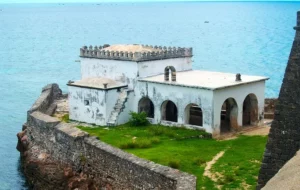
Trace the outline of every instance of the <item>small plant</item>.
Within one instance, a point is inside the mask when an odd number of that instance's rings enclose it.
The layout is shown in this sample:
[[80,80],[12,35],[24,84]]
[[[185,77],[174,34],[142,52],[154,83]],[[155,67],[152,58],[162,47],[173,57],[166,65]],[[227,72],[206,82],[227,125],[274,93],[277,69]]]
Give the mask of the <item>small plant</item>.
[[86,163],[86,157],[81,153],[79,157],[81,163],[84,164]]
[[137,147],[138,148],[150,148],[152,145],[152,143],[151,139],[146,139],[142,138],[142,139],[136,141]]
[[64,122],[69,123],[69,114],[64,114],[66,115],[62,116],[61,120]]
[[205,164],[207,162],[201,158],[195,158],[194,160],[194,164],[199,165]]
[[150,148],[152,145],[152,143],[157,143],[159,142],[159,138],[157,141],[157,139],[139,138],[141,139],[128,140],[124,142],[122,142],[119,144],[119,148],[124,149],[142,148],[140,149],[144,148]]
[[131,117],[129,121],[130,125],[135,126],[146,126],[150,124],[148,120],[147,119],[147,113],[145,112],[138,113],[134,112],[130,112]]
[[156,144],[160,142],[160,139],[157,137],[152,137],[151,139],[151,143]]
[[177,160],[171,160],[170,162],[169,160],[168,166],[172,168],[177,169],[180,167],[180,162]]
[[151,135],[156,136],[164,135],[170,137],[170,138],[174,138],[176,135],[175,130],[174,132],[171,128],[164,126],[151,126],[153,127],[149,127],[148,130]]

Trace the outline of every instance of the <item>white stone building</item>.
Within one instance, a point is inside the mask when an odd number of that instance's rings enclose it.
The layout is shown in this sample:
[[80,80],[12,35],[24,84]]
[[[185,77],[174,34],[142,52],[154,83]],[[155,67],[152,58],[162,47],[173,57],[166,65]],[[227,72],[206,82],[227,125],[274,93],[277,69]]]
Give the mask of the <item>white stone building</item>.
[[204,129],[216,136],[226,131],[235,130],[247,125],[256,125],[261,123],[264,117],[264,102],[265,82],[268,78],[264,77],[205,71],[192,69],[192,48],[159,47],[155,46],[139,45],[106,45],[98,47],[84,47],[80,49],[81,65],[81,80],[68,82],[69,95],[70,119],[105,126],[119,125],[128,122],[130,111],[138,112],[145,111],[150,121],[155,124],[160,123],[165,125],[184,126],[193,128]]

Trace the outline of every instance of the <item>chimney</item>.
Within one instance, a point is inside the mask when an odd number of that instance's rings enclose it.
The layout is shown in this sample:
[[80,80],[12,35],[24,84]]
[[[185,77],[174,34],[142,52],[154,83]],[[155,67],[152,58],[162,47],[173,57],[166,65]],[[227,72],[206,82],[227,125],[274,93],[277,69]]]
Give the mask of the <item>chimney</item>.
[[236,80],[234,81],[239,82],[241,81],[241,75],[242,74],[238,73],[236,75]]

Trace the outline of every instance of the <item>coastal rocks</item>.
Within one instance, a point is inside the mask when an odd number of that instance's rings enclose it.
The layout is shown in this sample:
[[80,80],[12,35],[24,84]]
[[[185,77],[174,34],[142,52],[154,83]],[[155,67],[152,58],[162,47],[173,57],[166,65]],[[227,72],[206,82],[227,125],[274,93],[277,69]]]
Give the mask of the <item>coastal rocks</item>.
[[62,164],[52,159],[50,155],[46,153],[46,150],[42,150],[39,146],[34,146],[27,150],[22,155],[23,167],[23,171],[28,181],[31,188],[35,190],[41,190],[39,189],[47,190],[51,190],[55,189],[60,190],[71,189],[75,189],[77,188],[81,190],[97,190],[100,185],[91,179],[88,178],[85,174],[74,171],[71,166],[65,165],[67,164]]
[[[51,151],[47,150],[44,145],[36,142],[39,137],[36,134],[32,126],[42,126],[50,129],[57,125],[61,121],[49,116],[54,113],[57,107],[57,102],[67,99],[66,96],[62,94],[57,84],[51,84],[44,87],[41,95],[28,112],[28,114],[38,119],[33,120],[28,116],[27,123],[22,126],[22,131],[17,134],[18,143],[16,148],[20,153],[22,164],[22,168],[31,189],[38,190],[42,189],[45,190],[51,190],[55,189],[60,190],[68,189],[89,190],[98,190],[101,185],[100,183],[95,181],[82,172],[83,169],[74,170],[70,164],[63,163],[58,160],[53,158]],[[49,135],[42,138],[52,138]],[[83,163],[82,167],[84,167]]]

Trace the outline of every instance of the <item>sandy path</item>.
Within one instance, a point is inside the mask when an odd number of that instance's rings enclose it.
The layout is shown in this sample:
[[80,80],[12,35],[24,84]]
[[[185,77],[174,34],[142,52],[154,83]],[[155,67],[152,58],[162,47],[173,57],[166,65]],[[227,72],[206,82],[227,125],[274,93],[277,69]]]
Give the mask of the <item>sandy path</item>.
[[219,152],[216,156],[214,156],[212,160],[206,163],[206,167],[205,168],[204,173],[203,175],[210,178],[210,179],[215,182],[219,179],[216,178],[221,174],[218,175],[214,173],[211,172],[211,167],[214,166],[212,165],[216,163],[218,159],[222,157],[224,155],[225,151],[223,151]]

